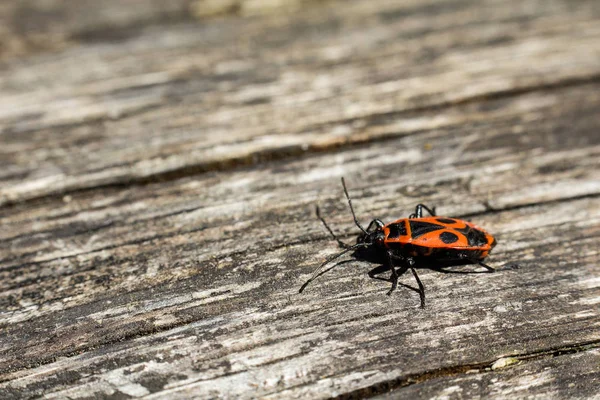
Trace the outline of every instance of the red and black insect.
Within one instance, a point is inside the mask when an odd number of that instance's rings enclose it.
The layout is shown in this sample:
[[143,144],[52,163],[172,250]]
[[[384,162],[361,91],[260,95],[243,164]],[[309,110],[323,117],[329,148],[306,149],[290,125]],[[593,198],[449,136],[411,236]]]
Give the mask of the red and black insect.
[[[317,268],[309,280],[299,289],[302,293],[306,286],[323,272],[323,268],[332,261],[353,250],[358,257],[366,251],[385,255],[385,262],[391,271],[392,288],[387,292],[388,296],[396,289],[399,276],[410,269],[418,284],[422,308],[425,304],[424,287],[414,268],[418,261],[429,264],[440,263],[445,265],[466,264],[479,264],[490,272],[494,272],[493,268],[482,262],[496,244],[494,237],[482,229],[471,223],[460,219],[436,216],[435,207],[431,209],[421,203],[417,205],[414,213],[407,218],[399,219],[385,225],[380,219],[374,219],[365,230],[357,220],[343,177],[342,184],[355,224],[362,232],[358,237],[355,245],[349,245],[343,242],[336,236],[320,214],[318,205],[316,211],[318,217],[332,236],[344,250],[330,257]],[[423,218],[423,210],[427,211],[431,216]]]

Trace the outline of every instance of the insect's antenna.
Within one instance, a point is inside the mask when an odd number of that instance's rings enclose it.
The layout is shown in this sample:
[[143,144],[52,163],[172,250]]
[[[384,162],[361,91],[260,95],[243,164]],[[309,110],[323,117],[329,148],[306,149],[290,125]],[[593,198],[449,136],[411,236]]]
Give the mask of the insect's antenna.
[[368,234],[366,230],[361,226],[356,217],[352,204],[351,200],[346,187],[344,178],[342,177],[341,179],[345,195],[346,195],[351,211],[355,223],[358,227],[363,233]]
[[307,286],[310,283],[319,276],[323,272],[323,268],[332,261],[351,251],[361,247],[367,247],[371,245],[364,243],[360,243],[355,245],[351,246],[344,250],[336,254],[329,257],[314,271],[312,275],[302,286],[299,291],[300,294]]
[[337,242],[340,247],[346,249],[350,246],[339,239],[328,225],[320,213],[320,209],[318,205],[316,207],[316,214],[317,216],[331,235]]

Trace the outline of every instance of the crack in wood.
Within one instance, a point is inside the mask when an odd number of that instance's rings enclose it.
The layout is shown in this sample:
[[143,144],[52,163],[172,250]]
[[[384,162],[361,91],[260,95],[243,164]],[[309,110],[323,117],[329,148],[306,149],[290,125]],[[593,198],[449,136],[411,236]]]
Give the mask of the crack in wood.
[[[337,400],[345,400],[366,398],[389,392],[409,386],[421,383],[434,379],[444,377],[452,377],[468,373],[486,373],[492,371],[492,365],[498,360],[496,360],[479,363],[450,366],[438,369],[408,375],[377,383],[373,385],[342,394],[333,398]],[[528,362],[544,358],[552,358],[600,348],[600,339],[579,343],[575,343],[559,347],[543,349],[526,353],[507,354],[500,358],[511,357],[523,362]]]
[[567,201],[573,201],[585,199],[592,199],[600,196],[600,193],[588,193],[566,198],[559,198],[541,201],[504,206],[500,208],[495,208],[489,205],[489,201],[483,201],[482,204],[485,208],[485,211],[481,211],[469,213],[464,213],[457,217],[464,218],[468,218],[492,214],[496,214],[504,212],[522,209],[538,205],[549,205],[561,203]]
[[[1,199],[0,208],[7,208],[32,202],[49,200],[69,195],[88,192],[101,189],[119,188],[150,185],[156,183],[170,181],[212,172],[231,171],[241,168],[269,163],[322,153],[331,153],[340,149],[350,149],[356,147],[395,140],[401,137],[418,135],[430,130],[416,130],[412,132],[384,135],[377,137],[342,138],[344,140],[332,141],[324,145],[314,144],[292,145],[284,147],[270,148],[255,152],[247,155],[203,163],[185,165],[181,167],[144,176],[117,177],[115,180],[101,184],[95,183],[89,186],[84,184],[78,187],[68,188],[59,192],[50,192],[19,199]],[[452,108],[458,106],[490,100],[495,100],[515,97],[529,93],[554,91],[591,84],[600,83],[600,74],[591,74],[548,83],[507,89],[424,106],[408,108],[403,110],[374,114],[364,117],[328,122],[326,126],[341,122],[348,123],[358,120],[374,120],[385,117],[396,116],[418,112],[426,112]]]

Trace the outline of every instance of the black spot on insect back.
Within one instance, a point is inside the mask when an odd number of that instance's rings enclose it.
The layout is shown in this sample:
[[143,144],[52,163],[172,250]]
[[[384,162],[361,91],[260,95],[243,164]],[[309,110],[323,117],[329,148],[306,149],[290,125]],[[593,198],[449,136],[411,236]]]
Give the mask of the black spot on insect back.
[[446,244],[450,244],[455,242],[459,239],[457,235],[451,232],[445,231],[446,232],[442,232],[439,236],[440,240]]
[[468,227],[461,229],[455,229],[465,235],[468,241],[469,246],[474,247],[480,247],[488,244],[488,242],[485,233],[477,229]]
[[466,234],[470,246],[478,247],[483,246],[487,244],[487,239],[484,233],[476,229],[470,229],[470,231]]
[[452,224],[456,223],[456,221],[452,219],[446,218],[436,218],[436,222],[437,221],[443,224]]
[[424,234],[437,230],[444,229],[444,226],[426,222],[410,220],[411,237],[414,239]]
[[388,238],[391,239],[400,238],[398,237],[407,235],[407,231],[405,222],[403,221],[402,221],[398,223],[391,224],[388,226],[389,230],[389,233]]

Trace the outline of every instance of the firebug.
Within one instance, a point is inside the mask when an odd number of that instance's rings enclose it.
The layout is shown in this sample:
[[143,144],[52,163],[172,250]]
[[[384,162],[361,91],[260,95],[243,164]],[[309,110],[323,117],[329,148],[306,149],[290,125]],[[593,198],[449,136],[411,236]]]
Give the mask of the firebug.
[[[404,218],[385,224],[379,219],[373,219],[365,230],[359,222],[355,214],[343,177],[342,184],[355,224],[361,231],[354,245],[349,245],[343,242],[337,237],[321,215],[318,205],[316,209],[317,216],[330,234],[344,250],[326,259],[314,272],[310,279],[299,289],[301,293],[311,281],[322,274],[324,267],[341,256],[352,251],[357,258],[364,258],[367,253],[375,253],[381,257],[390,269],[392,287],[386,294],[390,295],[397,287],[399,276],[408,270],[411,271],[418,285],[421,303],[421,307],[425,307],[425,294],[424,287],[415,269],[417,262],[430,264],[439,263],[446,265],[459,264],[479,264],[492,273],[495,269],[482,262],[496,244],[495,238],[484,230],[469,222],[455,218],[437,216],[434,209],[421,204],[417,205],[414,213]],[[430,216],[423,216],[424,209]]]

